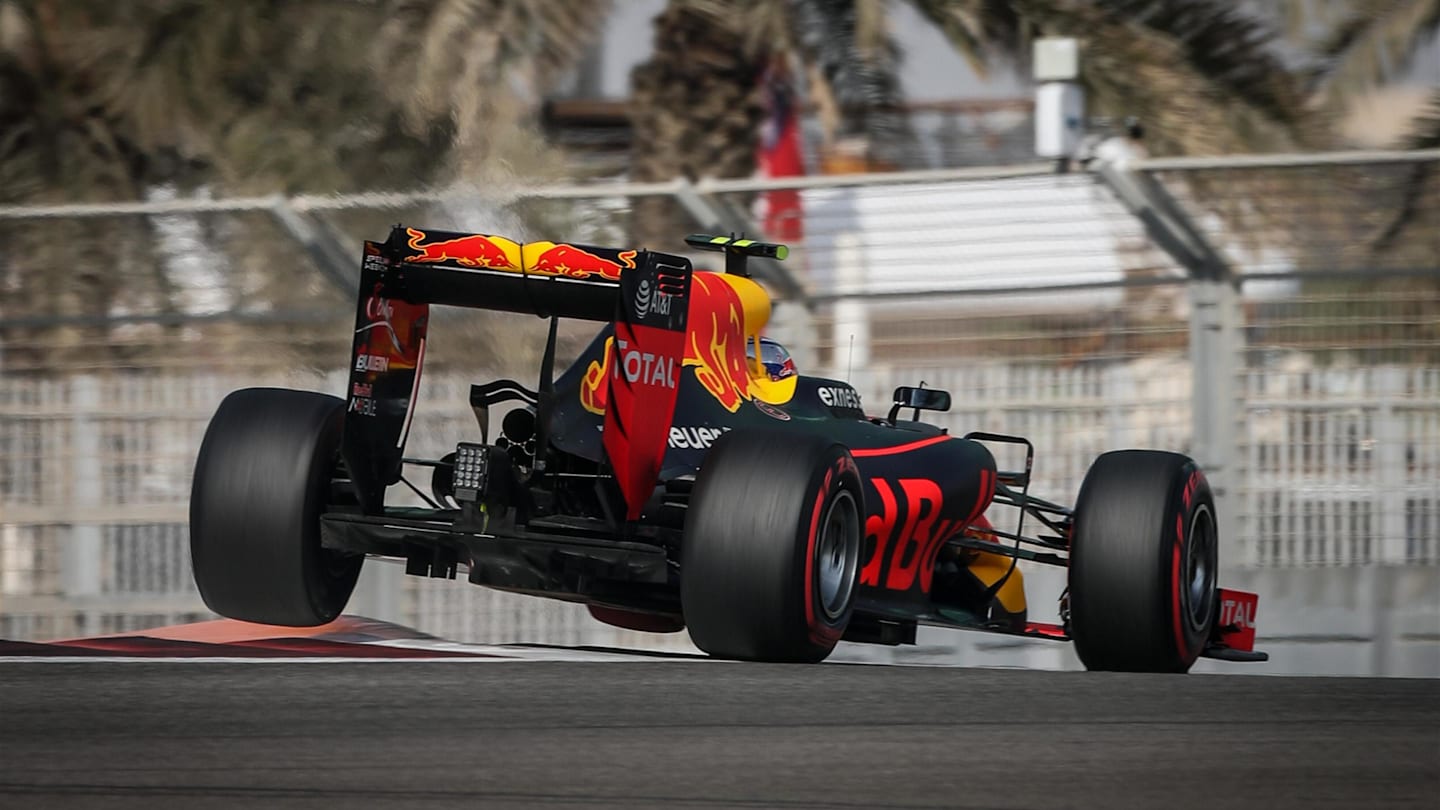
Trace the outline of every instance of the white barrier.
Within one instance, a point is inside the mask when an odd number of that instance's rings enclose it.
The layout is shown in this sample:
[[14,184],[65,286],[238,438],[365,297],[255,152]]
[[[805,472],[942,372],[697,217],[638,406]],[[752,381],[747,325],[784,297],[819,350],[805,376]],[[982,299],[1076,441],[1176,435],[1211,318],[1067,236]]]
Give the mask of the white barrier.
[[[1440,614],[1434,603],[1437,577],[1436,504],[1440,502],[1440,371],[1370,368],[1345,370],[1296,369],[1247,383],[1244,433],[1251,460],[1231,503],[1243,505],[1242,531],[1222,551],[1236,578],[1265,593],[1263,627],[1287,653],[1282,671],[1440,674],[1433,665],[1440,638],[1422,619]],[[120,631],[207,616],[188,574],[187,504],[190,469],[205,423],[225,391],[258,382],[335,390],[336,374],[267,379],[187,376],[10,381],[0,400],[0,637],[47,638]],[[1129,445],[1187,449],[1189,383],[1184,362],[1150,357],[1128,363],[1062,369],[992,363],[960,368],[867,372],[854,379],[872,412],[882,410],[892,386],[922,380],[955,393],[955,408],[936,418],[955,432],[978,429],[1026,434],[1038,446],[1034,493],[1065,502],[1072,500],[1091,458],[1105,450]],[[404,577],[401,567],[372,561],[352,609],[458,640],[691,649],[685,635],[651,636],[606,627],[591,619],[583,607],[452,583]],[[437,454],[475,430],[467,402],[469,377],[429,374],[412,434],[414,454]],[[1014,640],[926,630],[920,647],[898,655],[1000,665],[1070,666],[1061,651]],[[1395,583],[1394,604],[1353,596],[1357,587],[1387,592],[1384,583]],[[1031,574],[1038,593],[1049,593],[1055,572],[1042,569]],[[855,648],[846,655],[892,660],[884,649]],[[1375,644],[1390,650],[1376,659]]]

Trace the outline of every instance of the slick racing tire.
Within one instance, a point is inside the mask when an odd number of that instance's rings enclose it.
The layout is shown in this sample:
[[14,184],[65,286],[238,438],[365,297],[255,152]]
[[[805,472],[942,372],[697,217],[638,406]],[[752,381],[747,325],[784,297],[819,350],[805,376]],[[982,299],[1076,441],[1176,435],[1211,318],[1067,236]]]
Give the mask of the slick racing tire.
[[1103,453],[1088,470],[1077,499],[1069,565],[1069,603],[1071,632],[1079,658],[1089,670],[1184,673],[1190,669],[1209,638],[1216,619],[1218,548],[1216,511],[1209,484],[1193,460],[1180,454],[1142,450]]
[[332,476],[336,470],[345,401],[328,395],[279,389],[242,389],[223,399],[207,430],[198,455],[190,503],[190,539],[194,577],[206,606],[223,616],[252,622],[291,626],[316,626],[335,619],[346,605],[360,573],[363,557],[324,549],[320,543],[320,516],[331,502]]
[[715,657],[778,662],[818,662],[828,656],[846,629],[853,610],[865,511],[860,478],[853,458],[844,447],[822,437],[755,431],[732,431],[716,442],[699,472],[688,511],[681,557],[681,596],[683,616],[695,645]]

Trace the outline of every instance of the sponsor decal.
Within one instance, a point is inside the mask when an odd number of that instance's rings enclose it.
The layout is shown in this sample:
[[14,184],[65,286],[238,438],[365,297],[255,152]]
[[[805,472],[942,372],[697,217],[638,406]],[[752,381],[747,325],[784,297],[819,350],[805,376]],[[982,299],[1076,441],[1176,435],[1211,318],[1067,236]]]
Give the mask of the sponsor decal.
[[1233,599],[1226,599],[1221,602],[1220,617],[1221,626],[1232,626],[1242,630],[1255,628],[1254,615],[1257,605],[1253,602],[1244,602]]
[[380,322],[388,324],[394,313],[394,307],[388,299],[373,295],[367,298],[365,309],[366,317],[373,322]]
[[776,407],[762,401],[756,400],[753,403],[757,409],[769,416],[778,420],[785,421],[790,421],[791,417],[788,413]]
[[1204,480],[1201,471],[1197,469],[1192,472],[1183,491],[1183,502],[1187,510],[1190,506],[1195,492],[1200,482]]
[[[743,310],[735,290],[714,274],[696,273],[692,279],[690,310],[684,342],[682,366],[692,369],[697,382],[728,411],[735,413],[743,401],[751,401],[750,378],[745,355]],[[599,415],[605,414],[608,395],[605,382],[613,373],[610,365],[614,362],[614,337],[608,338],[599,358],[591,361],[582,379],[580,390],[581,405],[589,412]],[[657,316],[658,301],[674,297],[666,294],[663,275],[660,284],[651,287],[649,316]],[[635,292],[637,314],[642,293]],[[777,411],[769,414],[779,419],[789,419],[788,415],[776,416]]]
[[1252,593],[1221,588],[1218,594],[1219,601],[1218,632],[1221,641],[1230,648],[1245,651],[1253,651],[1256,633],[1256,615],[1258,607],[1258,596]]
[[672,389],[676,389],[678,382],[676,375],[674,358],[629,348],[629,342],[624,339],[617,339],[615,343],[620,359],[615,368],[614,373],[615,378],[619,379],[622,372],[627,382]]
[[571,278],[589,278],[595,276],[611,281],[619,281],[623,270],[635,268],[636,250],[619,251],[616,255],[618,262],[609,260],[575,245],[546,242],[534,242],[524,244],[525,261],[524,266],[525,272]]
[[375,399],[365,396],[355,396],[351,398],[348,408],[348,412],[363,416],[374,416],[376,413],[376,404]]
[[634,269],[637,250],[615,251],[601,251],[614,256],[615,261],[576,245],[545,241],[520,244],[502,237],[473,234],[431,241],[428,233],[407,227],[408,245],[415,252],[404,260],[413,263],[452,263],[463,267],[518,272],[537,275],[581,279],[599,278],[617,282],[624,270]]
[[356,382],[352,384],[352,395],[358,397],[369,397],[373,396],[373,385],[369,383],[362,383]]
[[817,394],[820,400],[828,407],[850,410],[863,410],[859,394],[850,387],[827,386],[817,387]]
[[428,241],[426,232],[407,227],[408,246],[417,253],[405,258],[406,262],[432,263],[449,261],[466,267],[519,270],[518,251],[510,240],[479,235],[466,235],[446,240]]
[[651,304],[652,296],[652,285],[650,279],[642,279],[638,286],[635,301],[635,312],[638,319],[643,319],[648,315]]
[[672,448],[685,449],[709,449],[717,438],[732,429],[728,427],[677,427],[671,426],[669,433],[668,445]]
[[383,330],[396,355],[403,356],[404,350],[399,337],[392,322],[394,314],[394,305],[390,300],[377,295],[373,295],[367,298],[364,310],[365,316],[369,323],[356,329],[356,334],[361,334],[373,330]]
[[671,303],[673,297],[657,286],[652,284],[649,278],[640,280],[634,301],[636,320],[644,320],[653,312],[658,315],[668,316],[671,312]]
[[358,372],[365,372],[369,371],[382,372],[388,371],[390,366],[390,358],[383,355],[365,354],[358,354],[356,359],[354,370]]
[[415,368],[418,361],[418,346],[427,329],[428,306],[388,298],[383,294],[384,284],[377,281],[374,285],[371,294],[364,299],[357,314],[357,349],[355,371],[360,372],[397,370]]
[[866,498],[867,505],[878,501],[879,508],[866,518],[866,546],[875,549],[860,571],[859,584],[907,592],[918,582],[921,593],[930,593],[936,556],[943,543],[970,524],[981,518],[990,498],[985,496],[994,482],[989,470],[982,470],[980,483],[980,497],[969,516],[962,518],[941,518],[945,508],[943,492],[935,480],[916,478],[892,480],[873,478],[869,482],[878,499]]

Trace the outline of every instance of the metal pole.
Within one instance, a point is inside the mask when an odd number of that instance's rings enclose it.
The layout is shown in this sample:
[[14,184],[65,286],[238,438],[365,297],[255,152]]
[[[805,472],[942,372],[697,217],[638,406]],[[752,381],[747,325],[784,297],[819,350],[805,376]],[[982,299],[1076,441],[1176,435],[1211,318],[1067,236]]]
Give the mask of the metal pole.
[[1192,367],[1192,456],[1205,472],[1216,501],[1217,522],[1226,558],[1235,546],[1236,530],[1239,524],[1235,511],[1240,501],[1236,497],[1237,422],[1240,406],[1237,392],[1239,297],[1235,285],[1227,281],[1192,277],[1189,283],[1191,308],[1189,350]]
[[70,538],[60,551],[63,598],[76,611],[75,624],[71,632],[78,635],[96,632],[98,628],[89,626],[87,611],[79,609],[79,605],[90,609],[102,590],[102,562],[105,558],[102,537],[102,526],[94,519],[103,499],[101,472],[104,461],[99,423],[94,416],[102,407],[98,379],[87,375],[73,378],[70,382],[72,421],[70,480],[71,509],[75,519],[70,528]]

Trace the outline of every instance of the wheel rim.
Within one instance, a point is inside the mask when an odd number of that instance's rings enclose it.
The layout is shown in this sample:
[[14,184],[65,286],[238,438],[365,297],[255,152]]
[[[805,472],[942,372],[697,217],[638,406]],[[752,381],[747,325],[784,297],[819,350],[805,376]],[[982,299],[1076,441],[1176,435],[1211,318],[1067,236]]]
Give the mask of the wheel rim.
[[815,569],[820,605],[826,617],[833,620],[842,615],[847,608],[852,595],[852,584],[858,564],[860,539],[858,510],[853,495],[847,490],[840,490],[827,509],[816,545]]
[[1213,515],[1207,505],[1201,504],[1192,515],[1185,545],[1185,559],[1184,572],[1188,622],[1193,630],[1203,630],[1213,614],[1216,572],[1212,561],[1217,533]]

